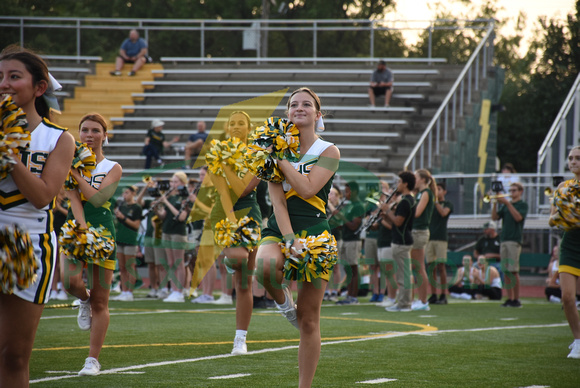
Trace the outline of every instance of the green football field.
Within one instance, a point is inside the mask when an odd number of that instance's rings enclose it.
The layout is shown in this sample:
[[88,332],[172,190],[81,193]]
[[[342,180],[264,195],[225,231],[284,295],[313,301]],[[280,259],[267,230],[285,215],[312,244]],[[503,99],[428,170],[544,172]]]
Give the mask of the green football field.
[[[566,359],[573,338],[560,305],[549,303],[542,299],[523,299],[524,308],[502,308],[498,302],[453,300],[447,305],[431,307],[431,311],[390,313],[361,297],[361,305],[339,306],[324,301],[321,322],[323,347],[313,387],[580,387],[580,360]],[[76,311],[68,307],[45,309],[37,333],[30,365],[31,386],[43,387],[296,387],[298,382],[297,349],[299,340],[298,331],[273,309],[255,310],[248,334],[248,355],[230,356],[235,329],[235,311],[233,307],[168,303],[144,298],[146,291],[138,291],[135,302],[110,302],[111,320],[105,345],[99,358],[102,367],[100,376],[80,378],[77,374],[88,354],[89,334],[77,328]]]

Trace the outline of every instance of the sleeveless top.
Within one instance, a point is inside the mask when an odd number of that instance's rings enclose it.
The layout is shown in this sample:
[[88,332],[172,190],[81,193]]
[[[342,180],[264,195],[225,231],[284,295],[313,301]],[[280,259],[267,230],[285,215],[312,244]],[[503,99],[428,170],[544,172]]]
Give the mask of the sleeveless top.
[[[19,224],[27,229],[30,234],[38,234],[49,233],[53,231],[53,215],[51,211],[54,201],[40,209],[35,208],[21,193],[10,174],[6,178],[0,181],[0,225],[13,224],[17,219]],[[31,134],[31,140],[29,149],[21,152],[20,157],[23,164],[36,176],[40,177],[42,173],[47,159],[56,146],[61,135],[68,130],[52,123],[45,118],[42,121]]]
[[[331,188],[334,174],[319,191],[316,195],[308,199],[301,198],[296,191],[284,180],[283,187],[288,206],[288,212],[290,217],[294,216],[309,216],[322,217],[326,218],[326,205],[328,201],[328,195]],[[296,171],[304,175],[308,175],[313,166],[317,163],[322,153],[334,143],[327,142],[319,138],[315,141],[306,154],[303,155],[298,162],[290,162]]]

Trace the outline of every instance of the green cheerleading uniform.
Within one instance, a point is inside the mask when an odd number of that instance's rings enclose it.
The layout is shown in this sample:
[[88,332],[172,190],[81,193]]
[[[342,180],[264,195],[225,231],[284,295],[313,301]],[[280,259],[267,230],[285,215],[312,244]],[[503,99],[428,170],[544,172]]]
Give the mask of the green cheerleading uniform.
[[[107,229],[116,240],[116,233],[113,214],[111,210],[111,202],[107,201],[101,207],[96,207],[88,201],[83,201],[83,205],[84,215],[86,223],[96,228],[102,226]],[[105,158],[97,164],[96,168],[92,172],[90,177],[83,177],[92,187],[98,190],[102,181],[108,173],[117,163],[109,160]],[[95,262],[93,263],[108,270],[114,270],[116,266],[116,241],[115,242],[115,249],[107,259],[102,261]],[[70,208],[67,219],[75,219]]]
[[580,228],[575,228],[564,232],[560,246],[560,256],[558,273],[562,272],[571,274],[575,276],[580,276]]
[[[296,238],[304,238],[307,236],[317,236],[326,231],[331,235],[331,230],[326,215],[326,205],[328,201],[328,195],[332,187],[333,175],[319,191],[316,195],[308,199],[301,198],[296,191],[287,183],[283,181],[283,186],[287,203],[288,213],[292,229]],[[334,145],[319,138],[315,142],[308,151],[298,162],[292,163],[295,169],[303,175],[307,175],[312,167],[318,162],[320,155],[329,147]],[[268,219],[267,227],[263,230],[261,244],[274,243],[278,243],[283,240],[283,236],[280,230],[275,215]],[[316,275],[328,282],[334,264],[336,261],[336,256],[333,262],[329,262],[328,271]]]

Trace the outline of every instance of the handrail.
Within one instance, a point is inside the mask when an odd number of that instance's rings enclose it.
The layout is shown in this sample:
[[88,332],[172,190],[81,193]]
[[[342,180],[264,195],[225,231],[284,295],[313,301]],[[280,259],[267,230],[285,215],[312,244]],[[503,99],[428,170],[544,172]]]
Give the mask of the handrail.
[[[432,140],[431,136],[436,123],[437,125],[437,137],[436,142],[439,146],[440,130],[439,121],[445,110],[447,120],[448,105],[453,97],[453,115],[452,120],[455,124],[456,106],[456,98],[458,89],[461,85],[460,95],[460,100],[461,111],[463,107],[463,83],[466,76],[471,77],[471,72],[475,62],[479,57],[481,51],[493,35],[495,22],[491,19],[485,36],[474,51],[455,82],[446,96],[438,109],[403,165],[404,170],[408,170],[411,163],[413,163],[412,170],[415,170],[415,161],[418,153],[421,149],[421,159],[419,169],[424,167],[423,161],[424,143],[428,136],[431,144]],[[486,59],[484,51],[484,57],[482,78],[486,78],[486,65],[485,60],[492,61],[491,55]],[[469,82],[468,87],[468,102],[470,102],[471,96],[471,85]],[[445,123],[445,141],[447,136],[447,121]],[[479,83],[479,79],[475,79],[476,91]],[[476,78],[478,75],[478,70],[476,62]],[[431,145],[428,151],[431,155]],[[462,115],[463,111],[458,114]],[[433,158],[429,155],[429,159]]]
[[[542,166],[550,150],[554,141],[559,134],[562,127],[566,127],[563,125],[570,110],[574,106],[580,107],[580,103],[575,96],[580,93],[580,72],[575,80],[575,81],[561,107],[537,154],[537,169],[538,173],[542,172]],[[576,125],[576,131],[578,131],[578,126]]]
[[[150,34],[156,31],[181,31],[185,32],[200,31],[200,57],[206,57],[205,47],[206,41],[205,34],[209,31],[231,31],[238,34],[242,32],[267,33],[271,31],[312,31],[312,57],[317,58],[317,33],[324,31],[367,31],[370,37],[370,42],[374,42],[374,35],[376,31],[423,31],[427,30],[430,35],[437,29],[485,29],[489,21],[484,19],[471,20],[467,19],[407,20],[330,19],[198,19],[155,19],[47,17],[11,16],[0,16],[0,28],[19,28],[20,44],[25,45],[24,33],[25,29],[36,28],[59,28],[76,30],[76,55],[81,56],[81,31],[86,30],[114,29],[127,31],[136,28],[143,30],[143,36],[145,40],[149,40]],[[262,56],[260,45],[256,42],[256,57],[268,58],[267,49]],[[379,58],[374,55],[374,43],[368,47],[368,58]],[[429,46],[427,58],[431,56],[432,50]]]

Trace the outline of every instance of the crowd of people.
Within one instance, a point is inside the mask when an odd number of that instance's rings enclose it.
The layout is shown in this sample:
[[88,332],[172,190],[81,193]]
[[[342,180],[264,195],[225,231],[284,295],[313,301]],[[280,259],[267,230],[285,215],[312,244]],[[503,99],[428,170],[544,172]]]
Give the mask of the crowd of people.
[[[446,271],[448,243],[447,223],[454,206],[446,197],[447,187],[424,169],[400,172],[391,190],[387,182],[379,182],[374,199],[362,198],[359,184],[353,179],[341,187],[332,184],[339,167],[340,150],[316,134],[323,114],[320,99],[310,88],[297,89],[288,97],[286,113],[300,140],[299,159],[278,158],[275,162],[283,179],[264,183],[257,176],[224,159],[202,168],[198,180],[178,170],[168,182],[143,175],[144,186],[118,187],[122,174],[121,165],[106,158],[103,147],[108,141],[108,122],[98,113],[87,114],[79,121],[79,140],[91,150],[96,162],[91,173],[71,167],[75,149],[73,135],[50,122],[51,97],[57,85],[42,59],[32,52],[12,45],[0,53],[0,87],[26,115],[31,136],[31,151],[42,155],[42,164],[26,163],[14,155],[12,170],[0,182],[3,204],[0,214],[0,226],[9,226],[17,221],[27,228],[39,266],[32,285],[9,294],[0,293],[0,316],[0,338],[0,386],[26,386],[34,336],[44,307],[51,295],[62,300],[62,290],[80,300],[77,321],[80,330],[90,330],[89,351],[80,375],[98,375],[101,369],[99,357],[109,325],[109,301],[115,270],[120,271],[119,294],[111,299],[131,303],[137,283],[136,258],[141,255],[148,269],[149,298],[158,298],[168,303],[182,303],[199,290],[203,293],[191,302],[233,304],[232,294],[235,290],[236,321],[232,355],[248,353],[246,341],[255,302],[267,300],[301,333],[298,355],[299,387],[311,387],[321,352],[320,311],[324,300],[343,305],[359,304],[360,266],[364,258],[370,269],[372,300],[388,312],[429,311],[432,304],[447,305],[448,297],[500,300],[504,292],[508,295],[503,307],[521,307],[519,269],[524,223],[529,208],[522,198],[524,187],[518,182],[510,182],[507,196],[496,196],[484,234],[475,247],[474,256],[467,256],[450,281]],[[578,227],[566,229],[561,245],[557,280],[553,275],[548,285],[561,291],[547,296],[560,298],[575,339],[568,357],[580,359],[580,319],[576,307],[577,281],[580,275]],[[98,226],[114,239],[113,248],[101,261],[62,249],[57,256],[57,233],[71,224],[83,232]],[[247,112],[232,111],[225,125],[223,143],[246,144],[254,126]],[[147,157],[147,169],[156,161],[161,164],[163,148],[179,140],[166,141],[162,131],[163,122],[154,119],[143,152]],[[199,122],[198,133],[188,138],[184,165],[189,168],[206,143],[205,123]],[[325,241],[324,253],[313,267],[295,265],[311,247],[311,239]],[[580,180],[580,147],[573,148],[568,159],[570,170]],[[218,265],[222,275],[222,293],[217,302],[212,295]],[[295,301],[292,289],[293,281],[300,283]],[[78,185],[61,190],[68,178]],[[497,221],[502,220],[501,234],[497,235]],[[556,206],[552,218],[558,223]],[[272,205],[271,214],[264,193]],[[17,193],[6,198],[4,193]]]

